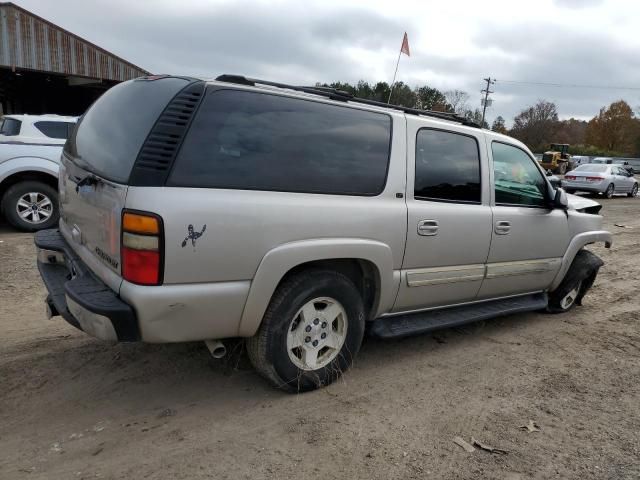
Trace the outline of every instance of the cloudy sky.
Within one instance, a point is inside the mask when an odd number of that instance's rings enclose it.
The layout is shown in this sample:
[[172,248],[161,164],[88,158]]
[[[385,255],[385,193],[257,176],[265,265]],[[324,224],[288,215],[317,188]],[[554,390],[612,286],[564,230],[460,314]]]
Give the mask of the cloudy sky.
[[[622,98],[640,111],[640,2],[636,0],[504,0],[469,1],[333,0],[245,0],[241,1],[207,0],[15,0],[18,4],[154,73],[171,73],[210,77],[223,73],[236,73],[290,83],[305,84],[336,81],[390,81],[404,31],[408,32],[412,57],[402,57],[397,78],[413,86],[427,84],[443,90],[462,89],[470,93],[470,106],[479,106],[484,77],[496,78],[494,104],[487,114],[489,120],[500,114],[509,122],[519,110],[541,98],[556,102],[562,118],[590,118],[603,106]],[[514,81],[636,88],[620,89],[557,87],[508,82]]]

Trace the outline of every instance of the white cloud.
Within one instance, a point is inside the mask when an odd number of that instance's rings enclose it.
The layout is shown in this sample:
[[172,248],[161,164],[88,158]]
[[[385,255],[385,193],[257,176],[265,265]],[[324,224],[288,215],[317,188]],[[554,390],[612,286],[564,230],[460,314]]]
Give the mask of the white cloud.
[[[22,0],[20,5],[153,72],[214,76],[221,73],[239,73],[291,83],[313,83],[317,81],[390,81],[404,30],[410,35],[411,58],[402,57],[397,79],[413,85],[429,84],[443,90],[462,89],[470,93],[470,104],[478,106],[483,78],[488,75],[503,80],[520,80],[553,83],[607,85],[640,85],[640,35],[636,35],[640,4],[635,0],[546,0],[519,2],[508,0],[430,2],[375,0],[313,0],[304,2],[279,0],[247,0],[242,2],[199,0],[133,2],[126,0],[59,0],[52,2]],[[559,88],[497,82],[494,106],[487,113],[490,120],[499,114],[509,120],[520,110],[540,98],[556,101],[561,116],[591,117],[604,105],[623,97],[633,106],[640,105],[640,91]]]

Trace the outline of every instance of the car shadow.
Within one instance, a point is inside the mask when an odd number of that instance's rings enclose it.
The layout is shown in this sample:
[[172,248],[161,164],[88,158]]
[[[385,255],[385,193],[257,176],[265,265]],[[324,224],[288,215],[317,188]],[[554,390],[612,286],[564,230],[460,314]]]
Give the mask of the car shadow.
[[[42,338],[4,350],[2,356],[5,360],[0,365],[0,402],[14,409],[29,409],[29,399],[36,396],[62,399],[66,405],[90,405],[97,411],[104,409],[117,416],[131,411],[144,412],[200,405],[214,410],[222,404],[231,402],[241,409],[290,395],[275,389],[254,371],[249,361],[243,340],[226,341],[228,354],[222,359],[213,359],[203,342],[174,344],[112,343],[99,341],[72,329],[67,334]],[[384,376],[387,368],[392,378],[394,368],[414,362],[422,363],[425,355],[432,356],[431,361],[438,363],[440,355],[459,352],[493,336],[500,337],[508,330],[521,327],[526,323],[549,321],[549,317],[531,313],[503,317],[402,339],[384,340],[366,336],[356,363],[358,368],[346,375],[346,381],[352,385],[365,384],[373,378]],[[349,391],[337,387],[346,396]]]

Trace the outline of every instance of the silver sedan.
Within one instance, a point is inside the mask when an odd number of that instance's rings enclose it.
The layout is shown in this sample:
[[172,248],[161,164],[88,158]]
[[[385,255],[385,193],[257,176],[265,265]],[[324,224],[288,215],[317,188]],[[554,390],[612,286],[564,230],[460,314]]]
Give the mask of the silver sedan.
[[633,175],[620,166],[612,164],[583,164],[571,171],[566,173],[561,183],[562,187],[569,193],[573,193],[579,191],[600,193],[604,194],[606,198],[612,198],[614,194],[626,194],[630,197],[635,197],[638,191],[638,182]]

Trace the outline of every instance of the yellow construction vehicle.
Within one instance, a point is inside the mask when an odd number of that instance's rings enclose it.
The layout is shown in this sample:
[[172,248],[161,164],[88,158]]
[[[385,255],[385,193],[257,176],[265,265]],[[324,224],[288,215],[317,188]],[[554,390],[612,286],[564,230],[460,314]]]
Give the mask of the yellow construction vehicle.
[[549,150],[543,153],[542,159],[540,162],[541,166],[546,170],[550,170],[554,173],[560,174],[564,174],[573,168],[571,157],[568,152],[569,144],[551,144]]

